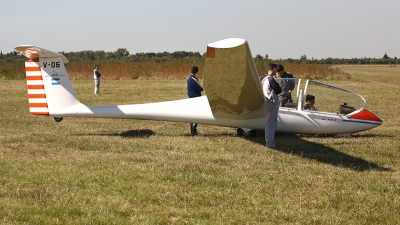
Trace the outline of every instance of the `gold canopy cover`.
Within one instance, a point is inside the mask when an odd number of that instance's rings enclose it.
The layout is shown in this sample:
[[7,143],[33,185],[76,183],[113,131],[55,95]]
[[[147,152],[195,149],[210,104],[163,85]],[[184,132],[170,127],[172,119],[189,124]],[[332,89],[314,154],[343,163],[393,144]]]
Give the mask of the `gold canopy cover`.
[[247,41],[243,39],[236,38],[232,38],[208,44],[207,48],[204,72],[204,86],[214,117],[225,117],[239,119],[243,119],[256,118],[264,116],[265,111],[263,107],[265,103],[265,99],[263,95],[262,89],[252,56]]

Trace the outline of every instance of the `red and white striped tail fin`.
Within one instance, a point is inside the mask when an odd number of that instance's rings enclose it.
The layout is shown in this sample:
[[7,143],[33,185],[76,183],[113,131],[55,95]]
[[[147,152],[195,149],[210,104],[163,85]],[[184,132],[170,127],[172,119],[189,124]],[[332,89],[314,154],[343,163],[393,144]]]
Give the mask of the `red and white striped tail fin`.
[[68,108],[73,111],[74,106],[78,106],[82,105],[77,99],[64,65],[68,60],[62,54],[54,52],[34,46],[28,45],[30,46],[18,46],[14,48],[29,59],[25,63],[29,105],[30,114],[37,115],[53,116],[62,115]]
[[43,80],[41,70],[39,63],[39,58],[36,58],[25,61],[25,65],[27,85],[28,94],[29,108],[30,114],[37,115],[42,115],[49,116],[49,111],[47,102],[45,89]]

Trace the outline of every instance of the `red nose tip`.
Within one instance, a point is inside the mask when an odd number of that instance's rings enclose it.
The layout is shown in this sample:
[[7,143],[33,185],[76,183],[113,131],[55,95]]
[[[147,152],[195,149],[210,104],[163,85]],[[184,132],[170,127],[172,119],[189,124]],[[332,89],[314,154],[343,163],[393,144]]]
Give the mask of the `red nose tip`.
[[355,119],[366,120],[380,122],[384,122],[381,119],[374,114],[369,111],[370,110],[365,109],[364,110],[356,114],[349,116],[349,118]]

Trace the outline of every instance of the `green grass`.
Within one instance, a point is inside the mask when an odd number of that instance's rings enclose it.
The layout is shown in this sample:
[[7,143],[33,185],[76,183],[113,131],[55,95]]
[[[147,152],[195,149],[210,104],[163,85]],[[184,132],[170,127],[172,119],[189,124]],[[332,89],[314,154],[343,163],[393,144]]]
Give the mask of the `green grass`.
[[[30,115],[27,104],[26,81],[0,80],[0,216],[2,224],[273,224],[399,224],[400,202],[400,126],[398,97],[400,93],[400,67],[342,67],[345,71],[351,74],[351,80],[333,80],[327,82],[354,91],[364,96],[368,103],[367,108],[378,115],[384,122],[382,126],[344,138],[286,134],[278,133],[276,139],[279,149],[273,150],[264,147],[263,133],[259,132],[257,137],[247,139],[236,137],[236,131],[232,128],[198,125],[200,135],[196,137],[189,136],[189,125],[184,123],[96,118],[66,118],[58,124],[48,117]],[[102,80],[100,96],[93,95],[93,80],[72,80],[75,91],[81,102],[90,105],[130,104],[186,98],[185,80]]]

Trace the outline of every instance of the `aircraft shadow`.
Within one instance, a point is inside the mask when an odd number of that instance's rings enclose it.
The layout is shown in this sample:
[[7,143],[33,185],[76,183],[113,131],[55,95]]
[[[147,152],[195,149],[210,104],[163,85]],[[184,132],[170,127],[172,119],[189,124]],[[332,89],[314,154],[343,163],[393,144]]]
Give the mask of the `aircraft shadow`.
[[122,137],[129,138],[147,138],[151,136],[155,135],[155,132],[151,130],[147,129],[142,129],[144,130],[130,130],[123,132],[119,134],[116,134]]
[[[338,151],[330,147],[325,146],[325,145],[307,141],[294,134],[284,133],[276,133],[275,141],[279,146],[273,150],[284,152],[288,154],[295,155],[308,159],[314,160],[334,166],[347,168],[361,172],[371,170],[394,172],[392,169],[382,167],[376,164]],[[100,134],[100,136],[119,136],[127,138],[147,138],[156,134],[154,131],[147,129],[141,130],[129,130],[121,133],[107,134]],[[258,131],[256,137],[248,137],[245,139],[265,146],[264,132]],[[217,138],[223,136],[228,136],[235,137],[237,134],[227,133],[220,134],[200,134],[200,136],[208,136]],[[360,135],[363,137],[376,137],[376,135]],[[191,136],[189,134],[185,136]]]
[[[394,135],[386,134],[352,134],[351,137],[354,138],[372,138],[381,137],[388,138],[392,138],[396,137]],[[317,134],[318,135],[306,134],[301,134],[300,137],[306,137],[321,138],[330,137],[334,137],[333,135]]]
[[129,130],[121,133],[103,134],[85,134],[88,135],[107,136],[120,136],[126,138],[147,138],[151,136],[155,135],[155,132],[151,130],[147,129],[143,129],[141,130]]
[[362,137],[366,138],[373,137],[375,138],[376,137],[394,138],[395,136],[396,135],[384,134],[352,134],[352,137]]
[[[371,170],[384,171],[388,171],[393,172],[392,169],[382,167],[374,163],[366,161],[366,160],[343,153],[325,145],[304,140],[300,137],[294,134],[280,133],[276,133],[275,141],[279,146],[274,150],[283,152],[289,154],[294,155],[328,164],[338,167],[342,167],[361,172]],[[260,132],[256,137],[248,138],[250,141],[254,141],[262,145],[265,145],[264,132]]]
[[117,134],[114,135],[119,136],[126,138],[147,138],[154,135],[155,133],[154,131],[147,129],[143,129],[145,130],[130,130]]

